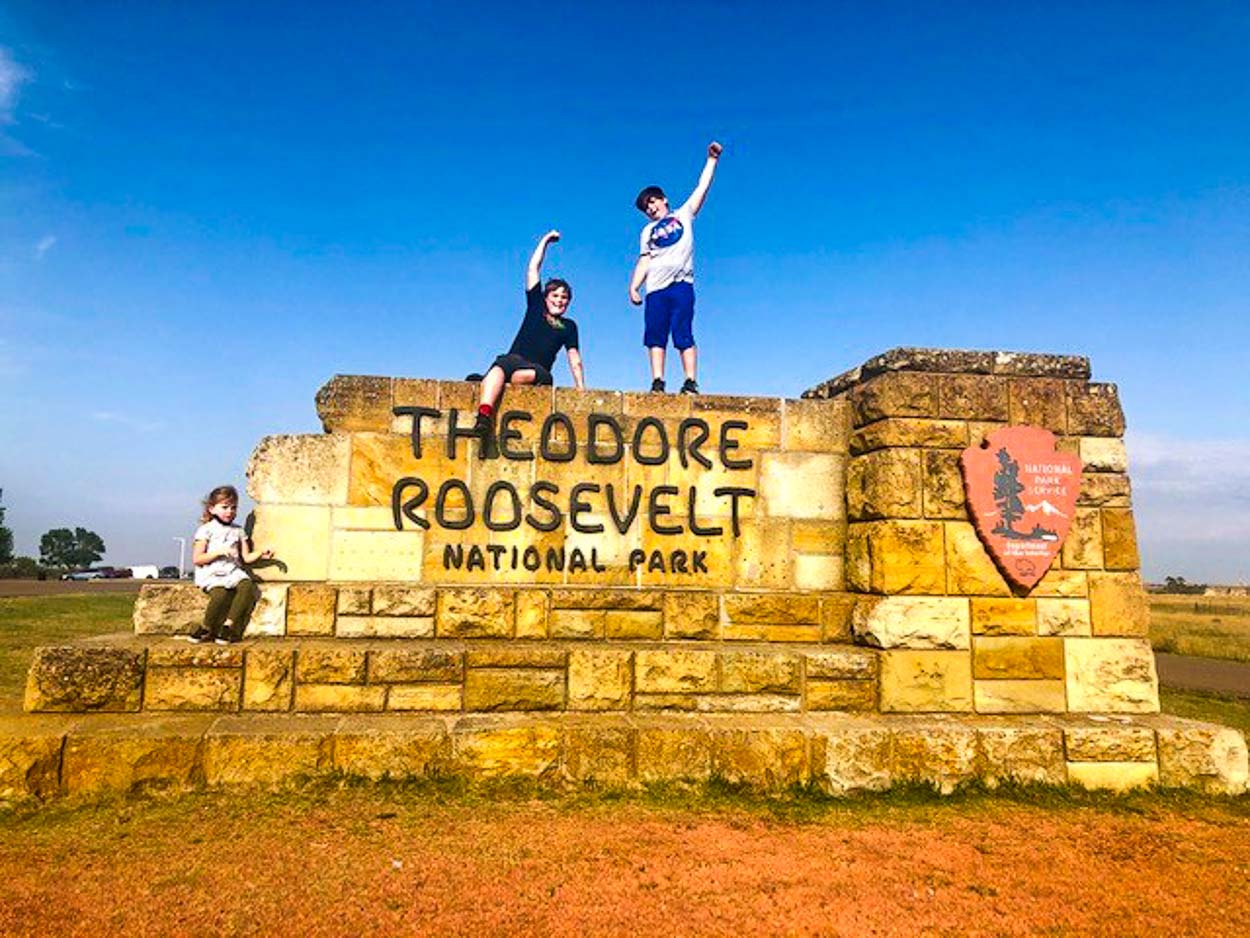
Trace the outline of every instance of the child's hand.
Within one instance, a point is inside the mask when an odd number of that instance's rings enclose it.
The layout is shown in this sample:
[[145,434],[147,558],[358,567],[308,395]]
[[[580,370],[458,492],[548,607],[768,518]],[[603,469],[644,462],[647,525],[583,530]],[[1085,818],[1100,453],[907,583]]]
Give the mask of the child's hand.
[[641,296],[636,288],[631,286],[629,293],[631,303],[635,305],[641,305],[643,301]]
[[708,145],[708,159],[718,159],[723,151],[723,147],[719,142],[713,141]]
[[274,558],[274,553],[271,549],[267,549],[262,551],[259,559],[266,560],[270,560]]
[[549,243],[553,243],[560,240],[561,235],[558,230],[552,229],[544,236],[544,240]]

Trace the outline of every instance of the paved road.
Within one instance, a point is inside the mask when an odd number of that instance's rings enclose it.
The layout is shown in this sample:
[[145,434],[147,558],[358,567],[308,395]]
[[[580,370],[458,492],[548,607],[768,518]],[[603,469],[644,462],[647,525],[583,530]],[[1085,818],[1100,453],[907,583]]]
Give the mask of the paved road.
[[1160,683],[1171,688],[1212,692],[1250,698],[1250,664],[1216,659],[1156,653],[1156,658]]

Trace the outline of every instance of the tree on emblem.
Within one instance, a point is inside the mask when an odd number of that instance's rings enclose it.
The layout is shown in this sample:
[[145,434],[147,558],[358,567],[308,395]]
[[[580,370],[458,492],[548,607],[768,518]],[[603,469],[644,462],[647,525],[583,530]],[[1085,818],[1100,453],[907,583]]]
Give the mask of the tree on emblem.
[[1018,463],[1012,459],[1005,447],[999,449],[996,455],[1001,468],[994,474],[994,499],[1000,514],[1000,524],[994,529],[994,533],[1008,537],[1020,537],[1013,527],[1014,522],[1024,516],[1024,507],[1019,497],[1025,487],[1018,479]]

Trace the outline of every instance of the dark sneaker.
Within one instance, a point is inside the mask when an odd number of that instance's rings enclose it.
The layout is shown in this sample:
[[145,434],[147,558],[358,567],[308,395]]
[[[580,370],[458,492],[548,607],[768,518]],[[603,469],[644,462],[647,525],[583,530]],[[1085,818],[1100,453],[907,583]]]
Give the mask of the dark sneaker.
[[478,451],[479,459],[491,459],[498,458],[499,454],[494,427],[493,419],[480,412],[475,419],[475,431],[478,437],[479,443]]
[[652,382],[650,390],[653,392],[665,392],[666,388],[666,384],[664,378],[655,378]]
[[186,641],[195,644],[202,644],[211,641],[211,634],[206,630],[202,629],[198,629],[190,634],[182,636]]
[[464,380],[468,382],[480,383],[484,378],[483,374],[474,372],[467,375]]
[[219,636],[214,640],[215,644],[220,645],[228,645],[233,643],[234,641],[233,637],[229,636]]
[[697,382],[693,379],[688,378],[684,382],[679,393],[686,394],[698,394],[699,390]]

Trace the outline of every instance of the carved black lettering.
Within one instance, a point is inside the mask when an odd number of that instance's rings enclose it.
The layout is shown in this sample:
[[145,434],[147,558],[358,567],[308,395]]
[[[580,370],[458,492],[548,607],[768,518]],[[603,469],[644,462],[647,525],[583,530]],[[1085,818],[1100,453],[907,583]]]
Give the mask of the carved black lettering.
[[[644,465],[662,465],[668,460],[670,446],[666,429],[663,423],[656,417],[649,416],[641,419],[636,426],[632,440],[632,447],[635,460]],[[644,436],[648,428],[654,429],[660,451],[658,455],[648,455],[645,451]]]
[[537,548],[531,546],[527,546],[522,556],[522,564],[527,571],[534,572],[538,570],[542,561],[540,553]]
[[548,548],[546,552],[546,567],[549,572],[554,571],[563,571],[565,563],[565,548]]
[[568,569],[570,573],[585,572],[588,567],[584,554],[580,548],[573,548],[569,555]]
[[550,513],[550,518],[546,520],[539,519],[531,512],[526,515],[526,522],[535,529],[542,532],[550,532],[559,529],[563,523],[563,514],[556,504],[544,497],[544,493],[557,494],[559,490],[558,486],[548,481],[540,480],[533,485],[530,490],[530,498],[536,506]]
[[592,548],[590,561],[591,567],[595,572],[601,573],[606,572],[606,567],[598,561],[597,548]]
[[740,447],[740,442],[729,435],[731,430],[744,430],[748,428],[748,422],[740,420],[726,420],[721,424],[719,440],[719,458],[722,465],[728,469],[748,469],[752,467],[754,460],[731,457],[730,453]]
[[[588,438],[586,456],[588,462],[592,464],[614,464],[620,461],[624,455],[624,446],[623,431],[616,419],[610,415],[591,413],[588,417]],[[598,431],[600,427],[607,427],[611,432],[611,440],[613,444],[613,451],[606,455],[599,452],[598,442]]]
[[[688,467],[688,457],[707,469],[712,468],[712,461],[699,451],[699,447],[710,437],[710,425],[701,418],[690,417],[683,419],[679,425],[677,436],[677,445],[680,461],[683,468]],[[695,432],[693,437],[688,444],[685,435],[691,431]]]
[[479,545],[474,545],[469,548],[467,559],[466,570],[472,570],[476,569],[485,570],[485,556]]
[[464,549],[463,545],[445,545],[443,555],[443,564],[445,569],[460,569],[464,562]]
[[498,438],[498,443],[501,454],[508,459],[525,461],[535,459],[534,454],[531,449],[511,449],[511,443],[522,438],[521,431],[512,428],[512,423],[520,421],[528,422],[533,419],[529,412],[513,410],[509,410],[502,415],[500,419]]
[[486,549],[492,557],[493,569],[497,571],[501,569],[500,561],[507,548],[503,545],[488,545]]
[[394,416],[412,416],[412,427],[410,432],[411,448],[414,457],[420,458],[422,454],[420,418],[427,417],[437,419],[441,414],[440,410],[416,406],[396,406],[392,408]]
[[606,529],[602,523],[586,524],[579,521],[579,515],[591,512],[591,505],[581,496],[586,493],[597,493],[601,487],[595,483],[578,483],[571,489],[570,496],[569,521],[574,530],[581,533],[601,533]]
[[[543,423],[540,434],[540,452],[544,460],[555,462],[569,462],[575,458],[577,449],[576,435],[572,420],[565,414],[558,412],[553,412],[546,417]],[[563,427],[567,436],[567,445],[563,452],[553,448],[552,433],[557,425]]]
[[625,515],[621,515],[616,504],[615,487],[610,483],[605,486],[606,500],[610,516],[619,533],[626,534],[638,513],[641,500],[642,486],[637,484],[633,488],[631,500]]
[[731,499],[731,522],[732,534],[735,538],[740,536],[739,512],[738,501],[740,497],[755,497],[756,493],[754,489],[739,487],[718,487],[712,492],[716,496],[729,495]]
[[640,549],[634,549],[630,551],[628,559],[628,568],[631,573],[637,570],[644,562],[646,558],[645,552]]
[[683,550],[673,550],[670,555],[670,568],[673,573],[687,573],[688,554]]
[[453,461],[456,457],[456,441],[462,438],[478,440],[478,434],[475,425],[471,424],[467,426],[461,427],[458,421],[458,410],[453,408],[449,410],[449,418],[447,440],[447,458]]
[[671,514],[669,505],[660,503],[660,497],[667,495],[674,495],[678,493],[677,486],[663,485],[652,488],[649,499],[649,522],[652,529],[655,533],[663,535],[678,535],[684,532],[683,526],[666,524],[661,523],[660,519],[664,516]]
[[658,550],[653,550],[648,558],[647,567],[647,572],[658,572],[662,573],[666,572],[665,570],[663,553]]
[[[494,531],[507,531],[516,529],[521,525],[523,511],[520,498],[514,486],[506,480],[499,480],[492,483],[487,490],[482,508],[483,522],[488,529]],[[510,496],[512,503],[512,511],[510,519],[504,523],[493,520],[493,510],[495,498],[501,492],[505,492]]]
[[[429,493],[428,485],[421,478],[411,477],[403,477],[394,484],[392,492],[392,507],[393,519],[396,530],[403,530],[402,519],[406,518],[419,527],[429,529],[429,521],[415,513],[422,503],[423,504]],[[417,489],[417,494],[405,500],[403,496],[406,489],[411,487]]]
[[[439,489],[436,499],[435,508],[435,519],[441,527],[454,530],[462,530],[471,527],[475,519],[475,513],[471,495],[467,485],[460,479],[450,479],[443,482]],[[452,519],[447,517],[447,498],[455,490],[462,494],[465,508],[463,519]]]
[[688,488],[688,519],[691,533],[700,536],[715,536],[723,534],[723,527],[719,526],[700,527],[696,516],[697,496],[697,489],[694,485]]
[[707,561],[707,552],[703,550],[694,550],[692,557],[692,573],[708,573]]

